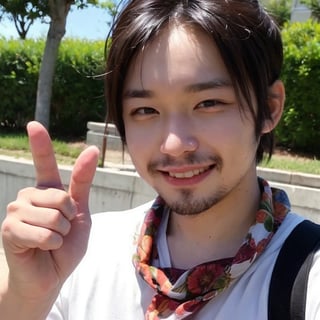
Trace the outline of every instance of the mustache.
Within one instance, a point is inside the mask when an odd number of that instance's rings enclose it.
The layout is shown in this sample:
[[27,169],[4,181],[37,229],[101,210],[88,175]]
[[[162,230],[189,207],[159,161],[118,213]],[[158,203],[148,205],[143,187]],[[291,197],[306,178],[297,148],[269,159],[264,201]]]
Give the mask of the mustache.
[[206,164],[210,163],[215,165],[218,169],[222,167],[222,158],[217,155],[208,155],[193,153],[188,153],[190,154],[186,154],[183,158],[176,159],[178,158],[171,157],[170,155],[165,155],[160,159],[155,160],[150,162],[147,167],[149,171],[156,171],[159,169],[157,168],[174,166],[175,167],[191,165],[206,163]]

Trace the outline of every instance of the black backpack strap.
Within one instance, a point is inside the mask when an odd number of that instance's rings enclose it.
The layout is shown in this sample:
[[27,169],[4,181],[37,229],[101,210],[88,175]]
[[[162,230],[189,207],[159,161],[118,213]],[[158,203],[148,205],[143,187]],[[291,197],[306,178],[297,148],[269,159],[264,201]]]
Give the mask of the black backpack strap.
[[305,320],[305,309],[309,270],[313,261],[314,252],[320,247],[320,226],[310,221],[305,220],[296,226],[284,243],[280,251],[275,264],[270,282],[268,306],[268,320]]

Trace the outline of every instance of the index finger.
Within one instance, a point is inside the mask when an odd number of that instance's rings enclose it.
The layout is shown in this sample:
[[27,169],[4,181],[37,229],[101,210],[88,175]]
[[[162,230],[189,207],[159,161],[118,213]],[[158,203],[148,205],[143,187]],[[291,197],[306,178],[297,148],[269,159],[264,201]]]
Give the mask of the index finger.
[[42,126],[39,122],[33,121],[28,123],[27,130],[29,138],[29,142],[34,164],[36,173],[36,177],[37,187],[51,187],[56,188],[63,189],[63,187],[60,176],[50,136],[44,126]]

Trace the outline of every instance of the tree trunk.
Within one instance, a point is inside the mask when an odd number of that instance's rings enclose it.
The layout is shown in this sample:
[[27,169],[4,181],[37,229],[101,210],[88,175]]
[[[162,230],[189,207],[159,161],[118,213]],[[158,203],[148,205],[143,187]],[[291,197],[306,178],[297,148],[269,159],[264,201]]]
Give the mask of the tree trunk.
[[48,3],[49,3],[51,20],[47,37],[43,56],[40,68],[38,81],[36,105],[35,115],[35,119],[44,125],[49,130],[50,112],[52,89],[55,71],[55,66],[61,41],[65,33],[66,22],[72,1],[64,0],[49,0]]

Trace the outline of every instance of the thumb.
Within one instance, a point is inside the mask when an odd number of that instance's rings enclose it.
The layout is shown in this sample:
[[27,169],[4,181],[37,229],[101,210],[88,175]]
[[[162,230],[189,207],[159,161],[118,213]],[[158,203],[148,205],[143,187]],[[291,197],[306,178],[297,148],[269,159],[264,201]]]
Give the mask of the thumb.
[[80,155],[76,161],[72,172],[69,187],[69,194],[77,204],[79,211],[84,213],[89,211],[89,206],[88,206],[90,190],[95,173],[98,161],[99,154],[99,150],[96,146],[91,146],[84,150]]

